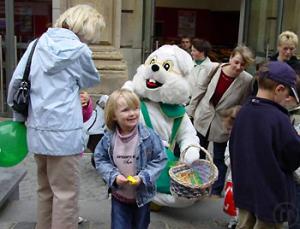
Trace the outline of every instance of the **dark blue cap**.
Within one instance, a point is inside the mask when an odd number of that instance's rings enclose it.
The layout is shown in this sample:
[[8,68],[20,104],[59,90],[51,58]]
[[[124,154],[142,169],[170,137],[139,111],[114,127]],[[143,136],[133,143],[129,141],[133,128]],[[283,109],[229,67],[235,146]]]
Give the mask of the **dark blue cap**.
[[259,75],[261,77],[266,77],[271,79],[286,86],[290,87],[291,91],[293,92],[294,96],[298,103],[299,103],[299,98],[295,89],[296,85],[296,73],[287,63],[279,61],[271,61],[267,63],[268,71],[266,72],[260,72]]

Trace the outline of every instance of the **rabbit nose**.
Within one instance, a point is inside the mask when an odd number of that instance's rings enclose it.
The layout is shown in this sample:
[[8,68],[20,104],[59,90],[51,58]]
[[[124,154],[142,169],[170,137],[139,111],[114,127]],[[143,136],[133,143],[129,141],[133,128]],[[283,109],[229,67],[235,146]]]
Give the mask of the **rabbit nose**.
[[157,64],[153,64],[151,68],[153,72],[154,71],[155,72],[159,70],[159,66]]

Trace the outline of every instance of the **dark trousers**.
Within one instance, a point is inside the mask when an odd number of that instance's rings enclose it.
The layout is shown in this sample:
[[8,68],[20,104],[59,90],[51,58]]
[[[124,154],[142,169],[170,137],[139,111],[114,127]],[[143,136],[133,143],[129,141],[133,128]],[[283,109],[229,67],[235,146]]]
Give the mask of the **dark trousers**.
[[[227,169],[227,167],[224,160],[225,158],[224,153],[225,155],[225,151],[227,144],[227,142],[219,143],[213,142],[213,161],[216,166],[217,167],[219,172],[217,181],[212,185],[212,190],[211,194],[217,195],[221,195],[222,192],[224,187]],[[200,144],[203,148],[207,149],[209,144],[208,138],[203,136],[199,133],[197,134],[200,140]],[[199,158],[203,158],[203,154],[201,153]]]
[[111,229],[147,229],[150,223],[150,205],[149,203],[139,208],[135,203],[133,204],[129,204],[121,202],[112,196],[111,222]]
[[296,183],[295,189],[296,191],[296,196],[295,200],[296,200],[293,207],[293,211],[290,213],[295,213],[291,216],[289,216],[288,225],[289,225],[289,229],[300,229],[300,184]]

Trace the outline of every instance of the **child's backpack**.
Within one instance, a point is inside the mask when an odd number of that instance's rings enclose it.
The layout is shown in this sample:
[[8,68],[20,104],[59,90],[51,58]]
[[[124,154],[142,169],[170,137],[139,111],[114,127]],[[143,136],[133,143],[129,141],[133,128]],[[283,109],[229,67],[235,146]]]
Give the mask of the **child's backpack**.
[[86,135],[86,140],[87,148],[91,150],[92,154],[93,153],[98,143],[101,139],[103,136],[105,127],[104,112],[105,105],[108,98],[108,96],[106,95],[102,95],[96,103],[95,109],[93,111],[92,115],[84,124],[84,128]]

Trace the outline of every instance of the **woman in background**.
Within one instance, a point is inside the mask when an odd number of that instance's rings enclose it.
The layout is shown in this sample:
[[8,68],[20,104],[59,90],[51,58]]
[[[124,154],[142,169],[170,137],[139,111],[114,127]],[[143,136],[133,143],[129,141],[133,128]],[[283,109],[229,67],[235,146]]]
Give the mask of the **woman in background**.
[[207,75],[199,76],[203,79],[198,85],[198,90],[194,102],[195,105],[191,111],[191,113],[194,118],[194,125],[199,134],[200,142],[201,146],[207,149],[209,142],[213,142],[213,160],[219,171],[218,180],[213,185],[211,195],[217,197],[221,197],[224,186],[225,179],[227,168],[224,162],[224,152],[230,135],[230,131],[224,127],[223,122],[224,116],[224,112],[229,109],[233,112],[241,106],[251,92],[253,77],[245,71],[246,67],[253,62],[253,55],[249,48],[245,46],[238,46],[233,51],[230,57],[229,63],[221,64],[211,63],[213,66],[211,72]]

